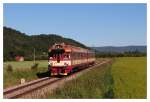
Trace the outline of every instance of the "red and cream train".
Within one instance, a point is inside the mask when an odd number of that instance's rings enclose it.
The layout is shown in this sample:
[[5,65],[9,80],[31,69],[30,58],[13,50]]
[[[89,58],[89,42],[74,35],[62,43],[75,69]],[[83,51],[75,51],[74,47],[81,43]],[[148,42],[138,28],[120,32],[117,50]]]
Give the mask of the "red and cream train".
[[51,47],[49,49],[49,54],[48,61],[49,65],[47,66],[50,68],[48,68],[51,74],[51,76],[58,75],[67,75],[71,73],[81,69],[86,68],[91,65],[94,65],[95,61],[95,53],[93,51],[79,47],[76,47],[71,45],[67,45],[63,43],[59,44],[55,44]]

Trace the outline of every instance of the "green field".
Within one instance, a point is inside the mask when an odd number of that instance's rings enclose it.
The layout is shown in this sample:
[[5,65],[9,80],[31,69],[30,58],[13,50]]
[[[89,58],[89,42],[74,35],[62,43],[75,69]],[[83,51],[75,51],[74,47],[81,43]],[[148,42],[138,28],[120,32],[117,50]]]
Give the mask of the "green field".
[[121,98],[125,99],[136,98],[142,98],[142,99],[147,97],[147,73],[146,66],[147,64],[146,57],[124,57],[122,58],[116,58],[113,63],[114,64],[109,64],[101,67],[97,67],[97,68],[90,71],[76,79],[69,82],[65,84],[63,88],[59,89],[56,89],[53,94],[45,94],[48,96],[45,98]]
[[[38,96],[37,98],[94,98],[98,99],[107,98],[119,98],[124,99],[143,98],[141,99],[147,98],[147,62],[146,57],[121,57],[119,58],[115,58],[111,64],[104,65],[100,67],[95,68],[88,72],[69,82],[65,83],[65,85],[61,88],[56,89],[53,93],[54,94],[50,94],[49,92],[45,93],[45,96],[43,97]],[[37,61],[38,65],[37,69],[32,70],[30,66],[33,66],[33,61],[26,61],[22,62],[4,62],[4,88],[14,85],[19,84],[21,78],[25,78],[28,81],[32,80],[37,78],[36,74],[39,72],[43,72],[47,71],[47,61]],[[7,71],[8,65],[12,65],[13,71]]]
[[112,74],[114,81],[114,88],[113,88],[115,95],[116,98],[146,98],[147,88],[147,66],[146,57],[144,57],[138,58],[132,57],[130,58],[120,58],[116,59],[115,63],[112,66]]
[[103,66],[98,68],[98,66],[96,69],[92,69],[92,70],[84,74],[78,78],[67,83],[65,83],[64,87],[60,89],[56,89],[56,90],[53,94],[49,94],[49,96],[47,93],[47,98],[103,98],[108,97],[103,94],[107,94],[106,90],[110,87],[109,84],[112,78],[110,74],[111,67],[112,66],[108,64],[108,65]]
[[[26,81],[30,81],[38,78],[36,74],[42,72],[40,73],[48,71],[47,70],[48,63],[46,59],[45,61],[43,60],[39,61],[34,62],[37,63],[38,63],[38,66],[37,67],[33,69],[31,68],[34,64],[35,63],[32,61],[28,61],[18,62],[12,61],[14,62],[4,62],[3,66],[4,64],[4,88],[12,86],[19,84],[20,84],[20,80],[21,78],[25,78]],[[10,66],[12,67],[12,71],[9,71],[8,68]]]
[[[26,61],[20,62],[14,61],[10,61],[8,62],[4,62],[3,66],[4,64],[4,70],[9,64],[12,65],[13,68],[15,69],[19,69],[22,68],[20,69],[25,68],[29,68],[35,63],[33,62],[35,61]],[[39,61],[40,60],[36,61],[35,62],[36,63],[40,64],[37,66],[39,67],[47,67],[48,65],[48,61],[46,60],[41,60]]]

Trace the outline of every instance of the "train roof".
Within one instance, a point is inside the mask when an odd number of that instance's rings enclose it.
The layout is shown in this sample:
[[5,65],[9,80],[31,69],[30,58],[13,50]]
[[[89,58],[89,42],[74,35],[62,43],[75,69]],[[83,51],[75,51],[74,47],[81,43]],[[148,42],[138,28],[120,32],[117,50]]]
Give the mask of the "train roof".
[[94,51],[87,49],[75,46],[63,43],[56,43],[48,50],[56,49],[60,48],[58,49],[64,49],[66,53],[67,52],[73,52],[71,51],[76,52],[85,52],[94,53]]

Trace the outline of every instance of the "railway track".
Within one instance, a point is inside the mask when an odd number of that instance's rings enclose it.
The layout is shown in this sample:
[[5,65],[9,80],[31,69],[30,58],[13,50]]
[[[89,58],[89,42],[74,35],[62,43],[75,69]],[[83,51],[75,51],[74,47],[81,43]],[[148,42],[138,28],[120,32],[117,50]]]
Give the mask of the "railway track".
[[52,78],[47,77],[39,79],[23,84],[13,87],[6,89],[4,89],[3,95],[4,93],[4,98],[17,98],[22,95],[28,93],[37,89],[43,87],[47,85],[56,82],[54,81],[61,79],[59,78]]
[[66,82],[68,81],[76,78],[82,74],[94,68],[95,67],[103,65],[108,63],[112,60],[105,60],[101,62],[95,62],[97,63],[93,66],[83,70],[77,72],[69,76],[64,77],[60,78],[53,78],[47,77],[39,79],[23,84],[13,87],[5,89],[4,88],[3,95],[4,93],[4,98],[8,99],[12,99],[21,97],[21,96],[29,93],[35,90],[37,90],[44,87],[49,86],[47,87],[52,87],[52,89],[54,89],[60,86]]

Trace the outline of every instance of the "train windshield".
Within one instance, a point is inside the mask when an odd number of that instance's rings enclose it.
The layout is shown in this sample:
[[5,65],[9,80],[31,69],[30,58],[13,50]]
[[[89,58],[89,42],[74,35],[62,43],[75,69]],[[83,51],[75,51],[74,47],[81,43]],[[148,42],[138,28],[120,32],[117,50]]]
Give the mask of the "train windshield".
[[67,53],[62,49],[58,49],[60,50],[52,50],[49,54],[49,58],[52,59],[57,59],[58,61],[61,60],[66,59],[70,59],[70,53],[67,52]]
[[49,55],[49,57],[53,57],[55,55],[60,55],[64,53],[65,52],[64,49],[53,49],[55,50],[50,50],[52,51],[48,53]]

